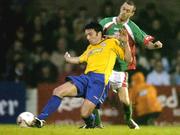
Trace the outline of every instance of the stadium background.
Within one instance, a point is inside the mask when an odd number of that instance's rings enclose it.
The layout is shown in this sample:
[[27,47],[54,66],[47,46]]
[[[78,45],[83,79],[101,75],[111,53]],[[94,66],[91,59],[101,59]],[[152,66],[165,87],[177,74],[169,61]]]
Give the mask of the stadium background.
[[[0,42],[1,46],[0,53],[0,81],[0,123],[15,123],[17,115],[21,112],[26,110],[36,114],[46,102],[52,91],[52,88],[64,82],[64,77],[69,74],[80,74],[83,70],[85,66],[76,66],[64,63],[63,56],[66,49],[75,55],[79,55],[86,47],[86,42],[84,38],[82,29],[84,24],[91,20],[97,20],[106,16],[113,16],[118,14],[119,6],[124,1],[118,0],[109,1],[101,0],[88,0],[84,1],[76,0],[77,1],[69,0],[54,1],[48,0],[34,0],[30,1],[26,0],[2,0],[0,3]],[[137,6],[137,12],[133,20],[144,30],[162,41],[164,45],[163,49],[156,51],[149,51],[139,48],[138,57],[138,70],[142,71],[146,76],[154,69],[153,62],[156,59],[161,59],[165,72],[167,72],[171,78],[169,86],[157,86],[159,95],[164,96],[165,100],[163,101],[164,109],[162,114],[158,120],[162,124],[171,123],[175,124],[180,122],[179,100],[180,96],[179,80],[172,79],[175,75],[179,77],[179,70],[177,70],[180,65],[180,16],[179,12],[180,6],[180,1],[178,0],[165,1],[161,0],[153,1],[134,0]],[[49,122],[68,123],[79,123],[79,117],[72,117],[79,115],[79,107],[82,101],[81,99],[77,100],[66,98],[62,107],[59,111],[60,114],[57,113],[49,119]],[[122,111],[120,111],[121,105],[117,101],[116,96],[110,93],[110,96],[102,110],[102,116],[104,121],[116,124],[123,123],[122,116]],[[154,16],[150,17],[148,11],[156,11]],[[105,7],[110,8],[110,12],[105,13]]]

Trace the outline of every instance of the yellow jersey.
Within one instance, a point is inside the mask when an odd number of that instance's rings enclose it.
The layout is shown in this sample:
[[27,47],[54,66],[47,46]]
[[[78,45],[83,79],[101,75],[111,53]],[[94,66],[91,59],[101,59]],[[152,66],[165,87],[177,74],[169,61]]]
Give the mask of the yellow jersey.
[[87,47],[86,51],[80,56],[80,63],[86,62],[87,63],[86,68],[84,73],[86,74],[89,72],[91,72],[103,74],[105,75],[105,84],[107,84],[109,80],[109,78],[113,69],[116,59],[117,55],[118,56],[123,60],[124,60],[124,50],[120,44],[120,43],[117,39],[113,38],[109,38],[103,40],[99,43],[95,45],[91,45],[91,44]]

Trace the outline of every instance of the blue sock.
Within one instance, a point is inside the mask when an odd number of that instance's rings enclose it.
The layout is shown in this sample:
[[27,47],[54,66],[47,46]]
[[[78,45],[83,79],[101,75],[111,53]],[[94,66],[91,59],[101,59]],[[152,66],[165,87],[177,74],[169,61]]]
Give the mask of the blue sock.
[[92,114],[87,118],[83,118],[84,121],[88,128],[93,128],[95,125],[95,116],[96,115]]
[[38,118],[42,120],[46,119],[46,118],[52,114],[54,112],[55,112],[61,103],[61,99],[62,100],[60,97],[56,96],[52,96],[46,105],[43,109],[41,113],[41,114],[38,115]]

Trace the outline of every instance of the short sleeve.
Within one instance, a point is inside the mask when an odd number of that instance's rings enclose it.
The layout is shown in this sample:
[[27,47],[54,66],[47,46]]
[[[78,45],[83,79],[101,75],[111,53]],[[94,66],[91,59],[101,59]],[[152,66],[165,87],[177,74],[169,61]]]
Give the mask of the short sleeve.
[[88,57],[88,54],[90,46],[88,46],[86,50],[87,51],[83,51],[85,52],[79,57],[80,61],[80,63],[86,62]]

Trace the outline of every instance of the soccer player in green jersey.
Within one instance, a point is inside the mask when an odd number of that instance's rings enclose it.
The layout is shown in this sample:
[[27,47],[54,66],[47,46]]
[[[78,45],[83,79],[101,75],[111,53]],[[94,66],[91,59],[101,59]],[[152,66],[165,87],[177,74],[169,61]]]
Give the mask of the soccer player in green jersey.
[[[124,2],[120,8],[120,12],[118,16],[114,17],[110,17],[102,19],[99,23],[103,26],[103,29],[106,36],[110,37],[114,37],[120,40],[121,42],[120,32],[122,28],[125,28],[128,33],[128,37],[129,43],[130,46],[133,59],[131,63],[129,64],[119,58],[116,59],[116,63],[113,70],[112,74],[110,78],[110,81],[113,91],[117,92],[120,101],[123,102],[123,107],[125,115],[125,120],[130,129],[139,129],[139,126],[133,121],[132,116],[132,109],[129,98],[128,91],[128,71],[131,70],[135,70],[136,68],[136,55],[135,57],[136,51],[136,45],[140,45],[145,47],[148,49],[155,49],[162,48],[162,43],[159,41],[153,42],[154,38],[153,36],[148,35],[143,31],[131,20],[129,19],[134,15],[136,8],[136,7],[132,1],[129,0]],[[99,116],[98,115],[98,110],[94,110],[94,112],[97,116],[96,117],[96,124],[100,126],[101,125],[101,121]]]

